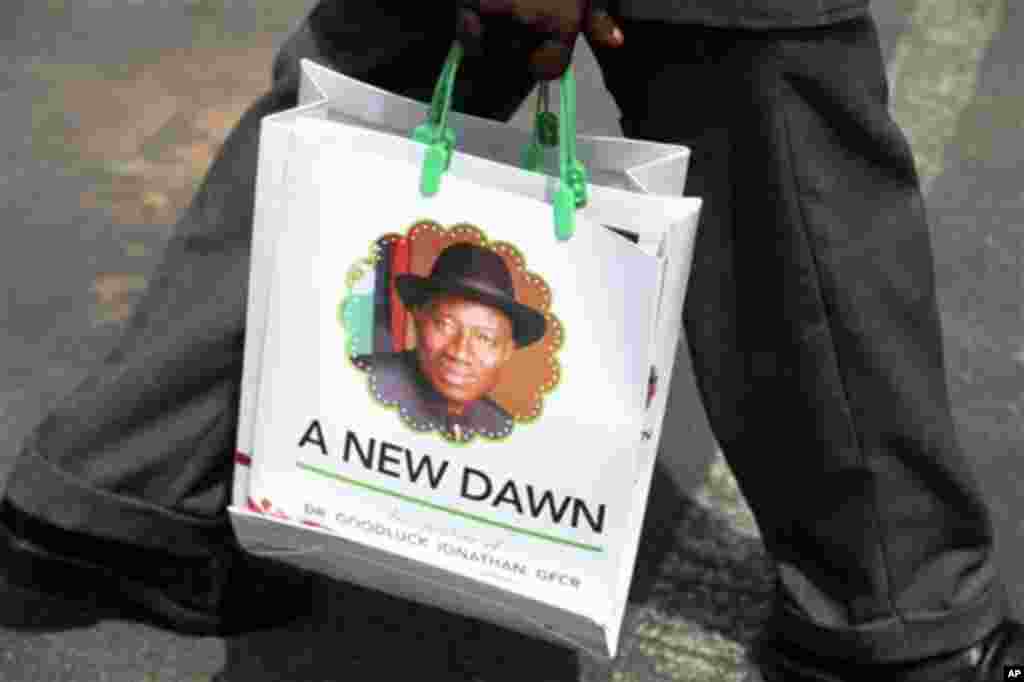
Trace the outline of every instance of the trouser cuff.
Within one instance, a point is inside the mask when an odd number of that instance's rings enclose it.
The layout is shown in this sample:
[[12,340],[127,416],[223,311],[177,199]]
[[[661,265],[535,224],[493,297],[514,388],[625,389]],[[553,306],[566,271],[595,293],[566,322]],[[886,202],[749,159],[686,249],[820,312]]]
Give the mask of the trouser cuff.
[[915,661],[967,648],[985,637],[1009,616],[1006,595],[1001,584],[996,583],[972,603],[954,610],[920,614],[907,614],[855,627],[832,628],[813,623],[793,609],[784,605],[777,606],[766,627],[763,642],[769,645],[776,642],[782,647],[813,652],[817,656],[849,660],[861,663],[891,663]]
[[230,525],[226,514],[215,518],[204,518],[181,513],[140,499],[123,496],[93,487],[86,482],[61,470],[29,448],[21,453],[8,479],[5,495],[11,504],[26,514],[69,531],[118,541],[140,547],[147,547],[184,556],[206,556],[223,550],[225,539],[230,536]]

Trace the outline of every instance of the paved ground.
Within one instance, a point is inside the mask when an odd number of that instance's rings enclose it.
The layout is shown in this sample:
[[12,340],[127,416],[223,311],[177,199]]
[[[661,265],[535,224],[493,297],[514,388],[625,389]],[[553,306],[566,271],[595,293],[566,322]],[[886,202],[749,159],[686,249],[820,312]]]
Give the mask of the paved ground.
[[[264,88],[272,49],[308,3],[294,0],[80,0],[12,1],[0,26],[0,151],[8,160],[0,169],[0,219],[6,228],[0,271],[7,293],[0,336],[0,481],[5,476],[19,441],[50,404],[73,385],[112,341],[158,259],[169,229],[226,132],[249,101]],[[750,516],[713,447],[692,394],[681,389],[668,447],[691,454],[659,472],[620,658],[611,664],[571,660],[561,651],[505,632],[352,588],[324,585],[316,614],[286,630],[225,640],[185,638],[119,621],[55,627],[68,616],[60,605],[27,603],[0,586],[0,624],[31,617],[37,626],[0,629],[0,681],[251,682],[406,678],[394,661],[415,661],[418,679],[442,681],[453,659],[479,672],[481,680],[545,680],[543,672],[567,663],[580,680],[626,682],[736,679],[747,643],[763,618],[772,576]],[[949,369],[960,430],[990,497],[1001,543],[1000,558],[1016,610],[1024,611],[1021,499],[1024,391],[1024,197],[1017,170],[1024,147],[1024,91],[1017,84],[1017,65],[1024,62],[1024,11],[1003,0],[902,0],[876,4],[894,90],[893,109],[912,139],[933,220]],[[580,62],[582,128],[617,133],[614,107],[604,94],[591,58]]]

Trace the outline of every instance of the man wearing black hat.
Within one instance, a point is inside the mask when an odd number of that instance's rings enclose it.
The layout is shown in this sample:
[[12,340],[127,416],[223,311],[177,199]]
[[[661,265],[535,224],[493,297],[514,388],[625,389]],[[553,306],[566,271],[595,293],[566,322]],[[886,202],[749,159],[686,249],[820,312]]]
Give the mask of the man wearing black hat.
[[534,343],[544,335],[546,325],[543,313],[517,302],[511,275],[501,256],[488,249],[465,242],[447,247],[437,258],[428,277],[406,274],[397,276],[396,286],[403,304],[413,312],[416,332],[416,350],[356,357],[356,364],[371,373],[374,395],[385,405],[397,406],[404,421],[419,431],[437,430],[454,441],[465,442],[478,435],[494,439],[509,435],[513,426],[512,415],[487,396],[500,382],[501,370],[516,350]]

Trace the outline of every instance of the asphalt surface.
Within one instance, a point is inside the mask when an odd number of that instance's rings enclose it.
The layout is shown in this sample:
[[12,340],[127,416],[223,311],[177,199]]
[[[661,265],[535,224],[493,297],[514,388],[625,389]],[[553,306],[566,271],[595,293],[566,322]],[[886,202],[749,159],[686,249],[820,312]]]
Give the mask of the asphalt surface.
[[[272,51],[309,3],[292,1],[167,0],[11,1],[0,24],[0,200],[0,273],[5,291],[0,348],[0,479],[4,479],[22,438],[53,402],[74,385],[113,342],[157,262],[175,220],[218,145],[246,105],[266,86]],[[182,637],[125,621],[74,619],[75,609],[61,603],[29,601],[0,584],[0,681],[121,682],[265,682],[413,678],[395,659],[414,664],[414,678],[442,681],[454,662],[479,672],[478,680],[555,680],[563,663],[581,680],[627,682],[738,679],[746,646],[762,620],[773,577],[754,525],[713,445],[691,390],[673,392],[675,423],[665,448],[689,455],[668,461],[658,476],[620,657],[610,664],[569,658],[564,652],[506,632],[346,586],[324,585],[314,613],[291,628],[231,639]],[[1024,148],[1024,91],[1016,79],[1024,59],[1024,10],[1002,0],[902,0],[875,4],[893,88],[893,109],[914,146],[932,222],[949,373],[960,434],[990,500],[998,534],[1000,564],[1016,613],[1024,613],[1023,524],[1024,362],[1024,197],[1018,169]],[[593,59],[584,51],[578,60],[580,128],[593,132],[618,133],[615,107],[604,92]]]

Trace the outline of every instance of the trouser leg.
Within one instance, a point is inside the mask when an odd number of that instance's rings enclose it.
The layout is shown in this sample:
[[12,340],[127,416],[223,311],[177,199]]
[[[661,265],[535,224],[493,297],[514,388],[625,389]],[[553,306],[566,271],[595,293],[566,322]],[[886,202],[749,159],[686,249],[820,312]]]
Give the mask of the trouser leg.
[[884,69],[873,23],[867,18],[817,29],[753,32],[628,22],[624,49],[599,51],[607,83],[622,110],[624,131],[631,136],[693,145],[695,153],[687,192],[706,198],[684,317],[698,384],[714,431],[752,509],[779,572],[778,601],[766,635],[826,655],[875,661],[909,660],[967,646],[986,634],[1002,617],[1002,592],[994,576],[991,523],[956,435],[946,385],[928,225],[908,144],[888,113]]

